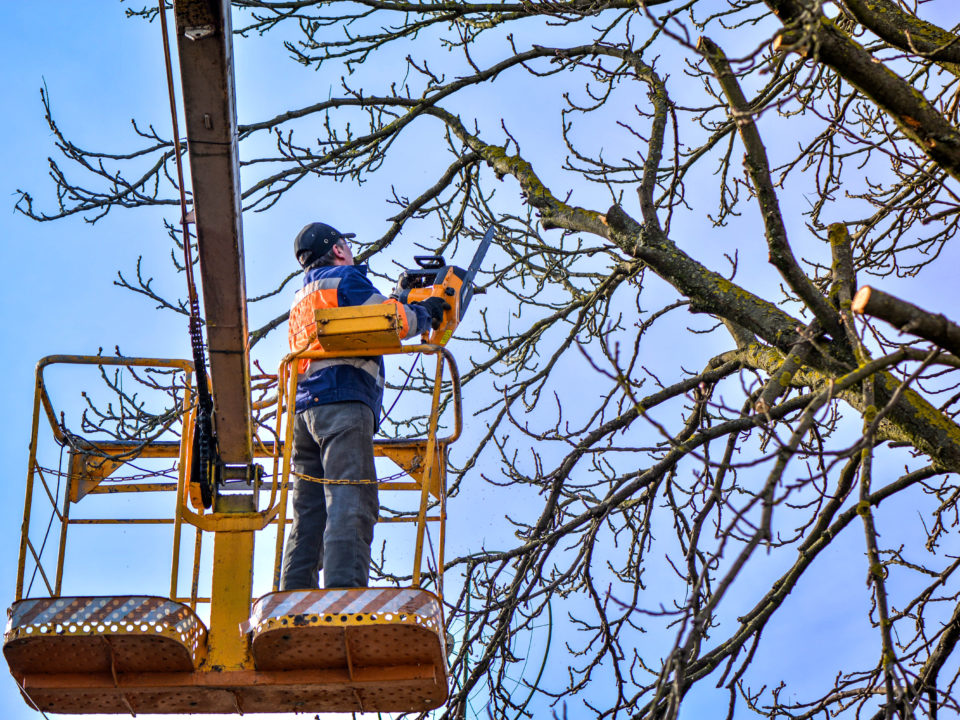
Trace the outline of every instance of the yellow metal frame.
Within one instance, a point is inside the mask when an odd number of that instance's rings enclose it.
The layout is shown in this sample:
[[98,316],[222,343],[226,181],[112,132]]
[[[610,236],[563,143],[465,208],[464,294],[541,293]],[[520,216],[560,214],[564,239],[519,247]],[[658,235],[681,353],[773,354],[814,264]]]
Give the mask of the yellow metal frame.
[[[35,392],[15,600],[22,600],[28,551],[51,597],[61,597],[68,527],[77,524],[173,524],[173,543],[169,598],[195,609],[198,603],[211,601],[198,595],[202,540],[204,532],[214,533],[214,546],[211,615],[208,633],[208,666],[223,671],[248,671],[253,668],[248,639],[236,631],[248,618],[251,604],[254,536],[271,524],[277,527],[273,589],[277,590],[290,482],[293,417],[299,364],[303,360],[407,354],[436,355],[427,438],[375,441],[375,455],[391,459],[408,474],[409,480],[379,482],[379,489],[420,492],[419,508],[414,516],[383,519],[387,522],[414,522],[416,536],[412,571],[413,585],[421,589],[429,578],[422,570],[427,522],[439,523],[436,590],[442,598],[446,511],[446,449],[463,432],[459,374],[453,356],[442,346],[423,344],[400,346],[398,335],[399,319],[393,305],[376,308],[350,308],[335,314],[320,330],[336,336],[320,351],[292,353],[282,360],[277,375],[276,436],[281,442],[255,442],[256,456],[274,460],[266,508],[258,511],[233,508],[209,513],[188,508],[190,456],[195,399],[192,387],[193,363],[174,359],[58,355],[46,357],[37,364]],[[177,483],[148,482],[111,485],[102,482],[123,463],[121,459],[105,458],[91,461],[92,454],[72,452],[62,506],[50,488],[37,461],[41,407],[57,443],[68,444],[45,384],[44,373],[49,366],[66,365],[167,368],[184,372],[181,442],[134,443],[114,442],[91,443],[90,450],[129,457],[177,458],[179,467]],[[70,506],[90,494],[135,492],[177,492],[172,519],[70,519]],[[38,478],[60,521],[60,538],[54,577],[47,572],[29,536],[31,513]],[[191,591],[184,597],[178,591],[183,523],[196,527]],[[445,369],[449,374],[454,426],[449,436],[437,438]],[[430,515],[431,497],[436,501],[436,512]]]
[[[421,496],[417,516],[408,518],[391,518],[386,522],[410,522],[416,524],[416,539],[412,572],[413,586],[422,587],[425,579],[422,568],[426,522],[439,522],[437,565],[438,570],[437,587],[442,597],[442,570],[444,562],[446,508],[446,455],[448,446],[460,437],[462,430],[462,412],[459,371],[452,355],[442,346],[423,344],[402,346],[396,340],[394,346],[371,346],[353,349],[316,350],[290,353],[281,361],[278,373],[278,393],[277,418],[283,418],[279,427],[283,429],[282,453],[275,455],[274,468],[281,468],[279,529],[275,557],[274,591],[278,589],[280,560],[282,553],[287,490],[289,485],[296,389],[301,361],[349,357],[374,357],[399,354],[421,354],[437,356],[427,438],[414,440],[378,441],[374,444],[375,455],[389,458],[409,474],[413,482],[380,482],[380,490],[405,490],[419,492]],[[454,428],[448,436],[438,438],[441,391],[445,367],[449,370],[453,403]],[[438,515],[428,516],[431,495],[437,499]],[[357,308],[365,311],[361,327],[368,328],[370,308]],[[338,337],[335,343],[339,347],[343,340]]]
[[[60,596],[61,591],[68,526],[72,524],[88,524],[84,521],[70,521],[69,507],[90,492],[97,493],[97,484],[118,467],[119,463],[105,462],[98,467],[88,466],[82,454],[71,457],[62,509],[47,484],[37,460],[41,407],[46,415],[55,441],[61,445],[66,445],[67,441],[57,421],[57,415],[44,383],[44,370],[53,365],[81,365],[106,367],[148,367],[180,370],[185,373],[185,407],[191,395],[190,380],[194,364],[185,360],[150,358],[117,358],[97,356],[53,355],[44,358],[37,364],[28,466],[15,596],[16,601],[22,600],[27,552],[32,554],[39,573],[52,597]],[[29,537],[29,531],[35,483],[37,476],[60,521],[61,525],[55,579],[51,582]],[[176,445],[168,446],[164,444],[146,451],[150,457],[176,457],[155,449],[174,450],[183,458],[182,450]],[[148,483],[141,487],[128,486],[125,491],[151,491],[171,489],[172,484]],[[136,449],[143,449],[135,443],[107,443],[112,451],[128,452],[134,457]],[[183,486],[183,461],[176,487]],[[100,521],[106,524],[123,524],[122,520],[111,519]],[[171,587],[171,597],[176,595]]]

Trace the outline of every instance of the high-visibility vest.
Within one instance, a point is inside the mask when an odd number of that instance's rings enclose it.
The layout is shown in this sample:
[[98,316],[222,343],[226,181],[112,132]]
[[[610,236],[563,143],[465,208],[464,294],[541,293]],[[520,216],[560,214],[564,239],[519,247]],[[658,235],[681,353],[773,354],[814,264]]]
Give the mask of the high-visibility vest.
[[[430,317],[423,307],[407,305],[379,293],[366,276],[366,266],[327,266],[307,270],[303,287],[296,293],[289,317],[288,338],[291,351],[322,349],[317,341],[315,310],[351,306],[390,303],[398,305],[401,338],[420,334],[430,326]],[[308,404],[349,400],[361,400],[372,406],[377,415],[385,381],[382,360],[378,357],[328,358],[317,360],[301,360],[297,370],[300,376],[297,406],[299,410]]]
[[[289,317],[288,332],[289,346],[292,352],[303,349],[314,350],[321,349],[316,337],[315,310],[341,307],[340,298],[344,296],[344,306],[349,306],[392,303],[398,307],[398,315],[401,323],[400,332],[401,339],[418,334],[421,326],[425,327],[423,320],[414,309],[394,299],[381,295],[367,279],[365,266],[329,266],[307,271],[304,286],[296,293]],[[304,372],[307,361],[302,361],[300,371]]]

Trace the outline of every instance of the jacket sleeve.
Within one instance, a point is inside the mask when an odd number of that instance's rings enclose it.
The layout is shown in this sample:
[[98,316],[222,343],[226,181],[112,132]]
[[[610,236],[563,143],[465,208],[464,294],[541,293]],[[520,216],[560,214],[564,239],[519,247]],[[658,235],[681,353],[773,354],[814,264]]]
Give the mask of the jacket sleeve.
[[341,307],[350,306],[392,303],[398,306],[402,326],[401,333],[401,338],[414,337],[430,330],[431,326],[429,312],[418,304],[404,304],[395,299],[384,296],[377,290],[363,272],[356,270],[344,274],[338,288],[339,296],[338,300]]

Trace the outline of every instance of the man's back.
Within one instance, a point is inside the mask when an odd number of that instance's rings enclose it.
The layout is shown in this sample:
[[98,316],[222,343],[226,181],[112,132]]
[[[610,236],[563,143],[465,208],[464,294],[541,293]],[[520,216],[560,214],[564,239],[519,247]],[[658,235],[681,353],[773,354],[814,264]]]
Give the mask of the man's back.
[[[307,345],[315,330],[314,310],[319,309],[376,304],[391,301],[378,292],[366,276],[367,266],[346,265],[314,267],[304,273],[304,287],[296,293],[290,316],[289,337],[291,349],[299,349]],[[297,412],[312,406],[341,402],[359,401],[371,408],[375,418],[379,417],[384,385],[384,368],[381,358],[337,358],[311,361],[302,368],[297,393]]]

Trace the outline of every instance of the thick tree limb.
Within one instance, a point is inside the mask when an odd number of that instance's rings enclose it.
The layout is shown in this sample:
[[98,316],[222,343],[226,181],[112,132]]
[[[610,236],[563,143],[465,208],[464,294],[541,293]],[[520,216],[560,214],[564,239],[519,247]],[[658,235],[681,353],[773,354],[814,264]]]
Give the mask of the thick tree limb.
[[960,131],[943,116],[924,96],[920,91],[871,55],[868,51],[837,28],[835,24],[823,16],[818,6],[808,0],[764,0],[784,24],[786,29],[775,46],[782,49],[795,50],[827,65],[872,100],[890,116],[907,138],[914,142],[923,152],[954,178],[960,179]]
[[[844,0],[844,4],[861,24],[891,45],[905,52],[919,54],[934,61],[951,63],[960,63],[960,42],[957,36],[931,23],[906,12],[902,8],[890,0]],[[956,73],[956,68],[952,67],[950,71]]]

